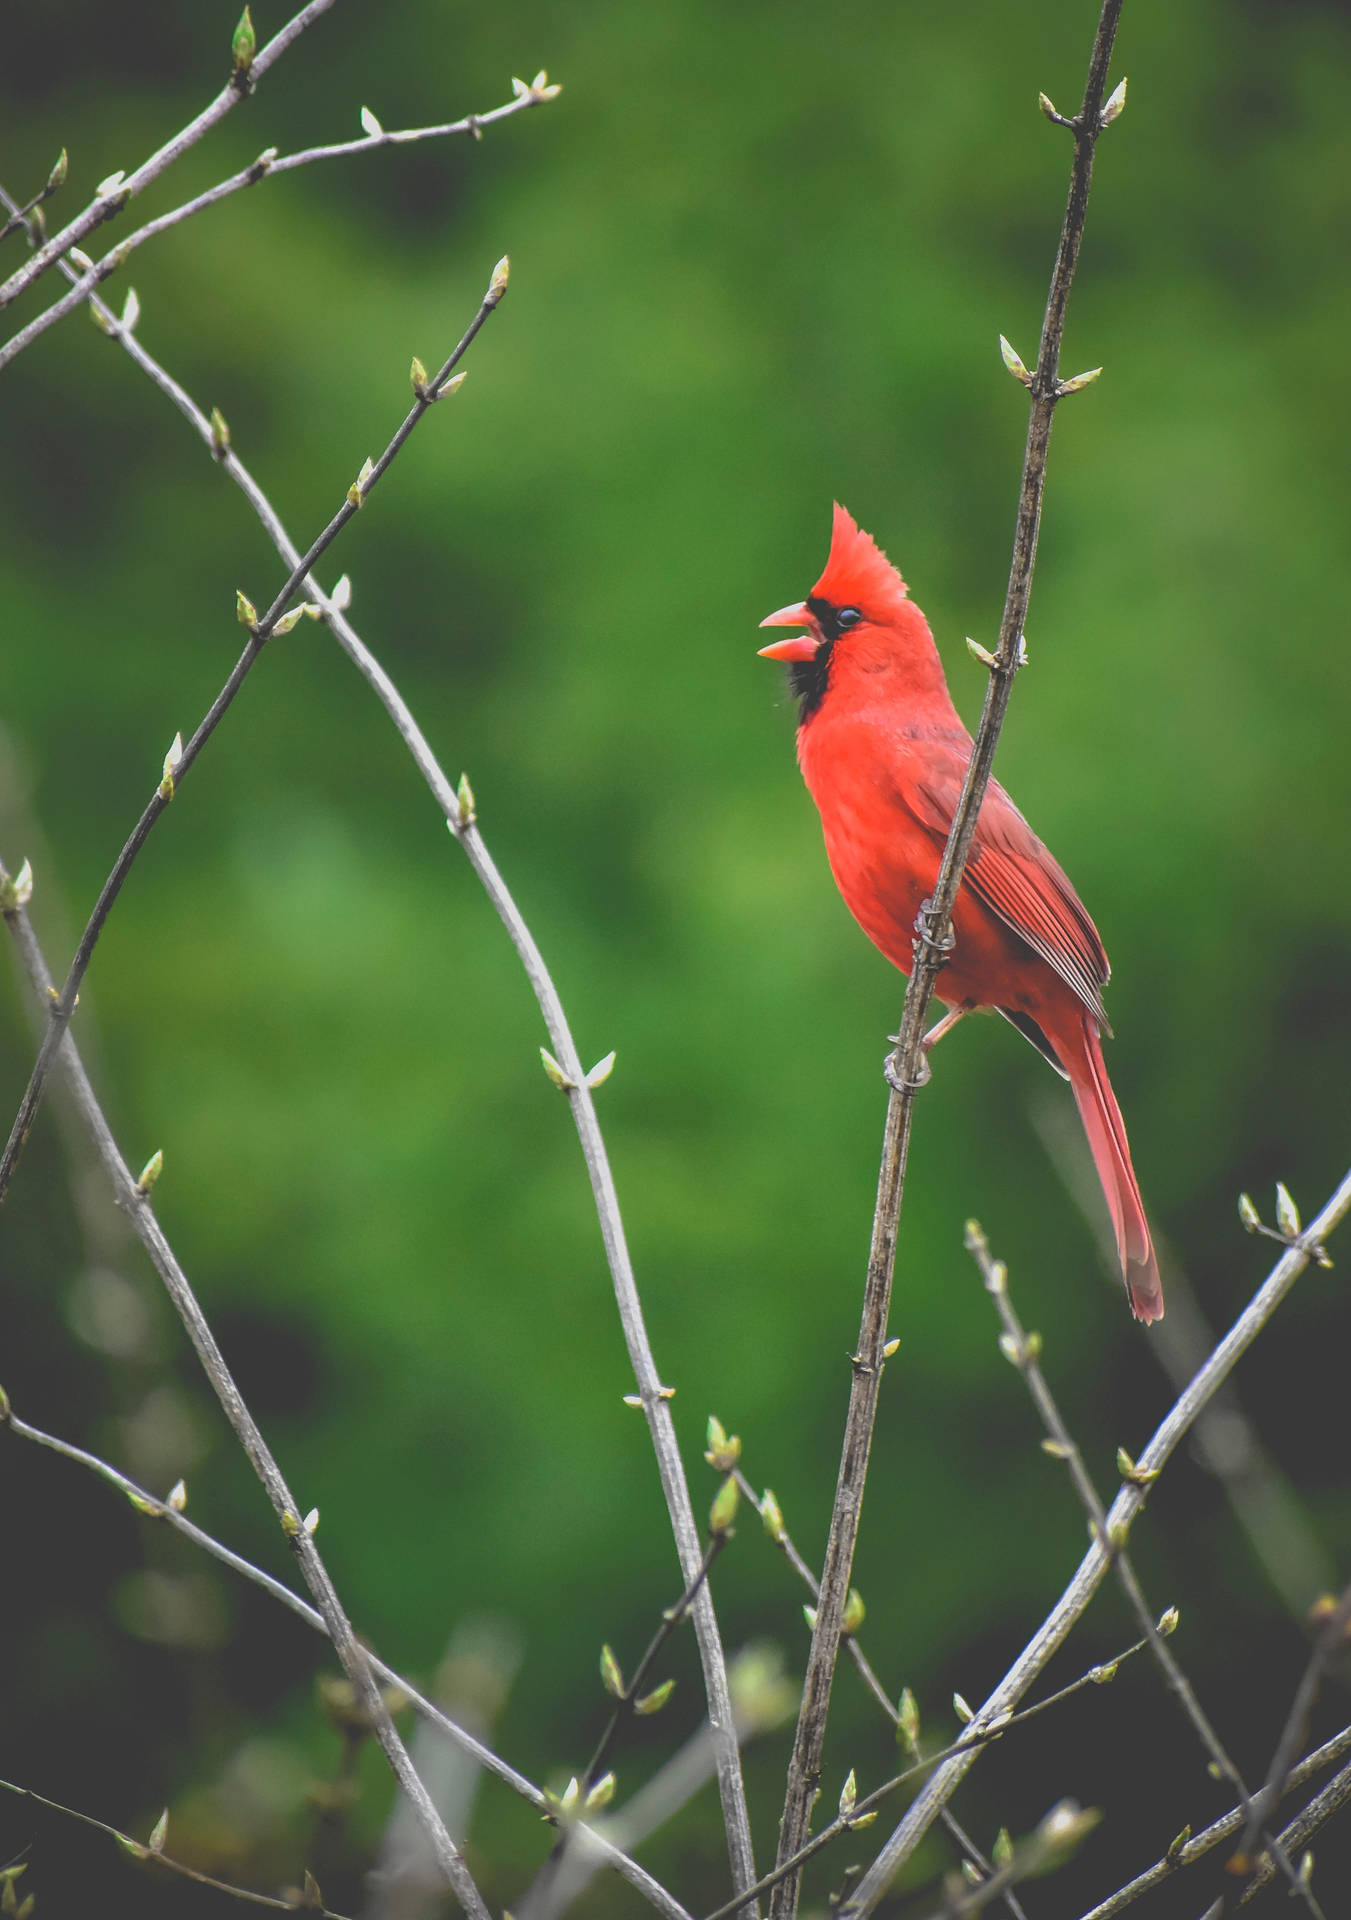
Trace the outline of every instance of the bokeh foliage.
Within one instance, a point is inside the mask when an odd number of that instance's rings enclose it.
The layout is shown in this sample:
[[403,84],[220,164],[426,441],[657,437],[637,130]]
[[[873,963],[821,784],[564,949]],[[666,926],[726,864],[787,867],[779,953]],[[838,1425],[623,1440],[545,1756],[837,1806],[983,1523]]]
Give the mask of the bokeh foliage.
[[[471,770],[484,831],[554,968],[585,1052],[620,1054],[601,1104],[652,1331],[701,1504],[714,1488],[698,1453],[710,1409],[737,1431],[811,1559],[825,1537],[886,1095],[878,1069],[903,986],[838,905],[792,759],[790,709],[754,627],[820,570],[835,496],[887,545],[931,619],[967,715],[981,693],[962,635],[991,639],[1002,600],[1025,411],[994,350],[999,329],[1031,357],[1063,198],[1068,154],[1034,101],[1076,102],[1096,10],[1092,0],[797,6],[342,4],[138,207],[145,218],[277,145],[352,137],[364,101],[391,127],[484,110],[545,63],[564,96],[486,135],[304,170],[237,197],[136,256],[142,338],[204,405],[216,405],[297,539],[309,539],[404,409],[409,355],[437,364],[506,250],[513,283],[455,401],[424,425],[328,567],[352,574],[356,624],[399,681],[448,767]],[[392,1661],[430,1672],[458,1622],[496,1615],[521,1636],[522,1664],[497,1737],[534,1777],[567,1777],[599,1727],[598,1643],[636,1653],[676,1573],[572,1128],[538,1067],[539,1020],[508,945],[381,712],[319,628],[274,644],[137,867],[91,969],[79,1026],[129,1159],[165,1149],[160,1213],[302,1498],[320,1505],[329,1560],[352,1614]],[[1310,1212],[1342,1171],[1351,1026],[1346,605],[1347,17],[1337,6],[1197,3],[1127,11],[1114,72],[1131,76],[1128,113],[1103,143],[1064,363],[1107,370],[1057,421],[1028,648],[998,771],[1077,882],[1117,964],[1110,1063],[1165,1254],[1223,1327],[1266,1269],[1233,1204],[1285,1177]],[[960,1237],[968,1213],[984,1221],[1101,1482],[1171,1397],[1041,1139],[1069,1098],[1011,1030],[971,1021],[946,1044],[918,1117],[883,1405],[858,1570],[877,1664],[931,1707],[994,1681],[1078,1559],[1083,1523],[1037,1436]],[[282,574],[245,505],[131,364],[77,313],[4,378],[0,857],[35,860],[35,920],[58,970],[176,729],[194,725],[236,654],[235,586],[263,605]],[[312,1820],[299,1796],[337,1751],[311,1702],[319,1646],[68,1470],[5,1445],[6,1774],[142,1832],[168,1799],[200,1856],[262,1881],[299,1877]],[[21,1412],[168,1484],[184,1471],[201,1520],[279,1568],[270,1520],[137,1256],[118,1243],[78,1150],[47,1115],[32,1141],[0,1232],[4,1381]],[[211,6],[110,8],[66,0],[8,22],[2,178],[22,194],[70,147],[69,203],[155,146],[220,84],[233,21]],[[1226,1803],[1143,1668],[976,1775],[964,1811],[979,1837],[1031,1824],[1064,1791],[1106,1807],[1101,1833],[1037,1911],[1073,1913]],[[1184,1608],[1179,1648],[1249,1772],[1262,1770],[1303,1645],[1210,1478],[1184,1458],[1160,1489],[1138,1544],[1153,1593]],[[1344,1575],[1346,1322],[1337,1273],[1310,1277],[1240,1377],[1243,1394]],[[795,1671],[806,1651],[797,1591],[748,1523],[716,1585],[727,1641],[777,1640]],[[548,1836],[496,1788],[481,1805],[485,1887],[509,1900]],[[888,1730],[846,1675],[828,1753],[827,1798],[852,1763],[866,1788],[891,1765]],[[713,1797],[690,1845],[651,1850],[698,1904],[722,1897]],[[682,1647],[676,1702],[618,1767],[625,1785],[698,1720],[696,1666]],[[374,1767],[324,1891],[345,1899],[387,1796]],[[31,1056],[23,993],[0,1001],[0,1108],[16,1104]],[[771,1848],[787,1734],[749,1759],[760,1850]],[[1133,1637],[1111,1595],[1077,1635],[1064,1677]],[[631,1895],[602,1886],[590,1910],[626,1913]]]

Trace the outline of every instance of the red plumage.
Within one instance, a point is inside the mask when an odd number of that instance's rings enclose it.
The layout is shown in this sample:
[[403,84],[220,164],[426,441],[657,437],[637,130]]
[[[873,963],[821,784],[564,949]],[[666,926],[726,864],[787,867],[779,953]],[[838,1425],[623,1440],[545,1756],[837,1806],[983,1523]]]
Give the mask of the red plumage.
[[[787,663],[801,704],[798,763],[820,812],[831,870],[846,904],[869,938],[904,974],[910,972],[916,915],[932,892],[970,755],[972,739],[953,706],[928,624],[885,555],[842,507],[836,504],[830,560],[807,600],[781,610],[762,624],[805,626],[808,632],[762,650]],[[994,1007],[1020,1028],[1070,1081],[1108,1205],[1129,1297],[1136,1318],[1153,1322],[1164,1313],[1158,1271],[1122,1119],[1106,1073],[1099,1036],[1109,1030],[1101,992],[1111,972],[1101,939],[1068,878],[999,784],[990,781],[953,913],[955,947],[939,977],[936,994],[954,1010]]]

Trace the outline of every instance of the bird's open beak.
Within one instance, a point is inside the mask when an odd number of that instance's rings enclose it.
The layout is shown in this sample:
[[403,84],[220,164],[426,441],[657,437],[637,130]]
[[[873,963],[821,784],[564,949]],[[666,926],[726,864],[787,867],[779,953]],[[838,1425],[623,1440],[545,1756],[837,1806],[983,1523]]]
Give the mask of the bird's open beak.
[[[758,650],[761,656],[781,661],[807,661],[816,657],[819,641],[814,633],[783,639]],[[780,608],[760,622],[761,627],[814,625],[805,601]]]

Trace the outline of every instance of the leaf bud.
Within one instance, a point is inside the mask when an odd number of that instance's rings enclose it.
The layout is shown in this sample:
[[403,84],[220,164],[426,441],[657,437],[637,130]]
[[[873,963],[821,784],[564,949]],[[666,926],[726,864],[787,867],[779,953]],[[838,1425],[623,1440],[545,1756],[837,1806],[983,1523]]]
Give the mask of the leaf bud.
[[617,1054],[612,1050],[595,1065],[586,1076],[586,1084],[589,1089],[593,1090],[606,1082],[612,1074]]
[[1300,1215],[1291,1195],[1283,1182],[1278,1182],[1276,1186],[1276,1209],[1278,1226],[1282,1235],[1291,1240],[1297,1239],[1301,1231]]
[[230,431],[227,423],[219,408],[213,407],[210,417],[211,442],[214,455],[219,459],[230,449]]
[[996,659],[992,653],[969,636],[966,636],[966,646],[974,659],[988,670],[993,670],[996,665]]
[[584,1805],[588,1812],[601,1810],[613,1799],[617,1784],[615,1772],[609,1771],[598,1780],[586,1794]]
[[1180,1620],[1180,1612],[1176,1606],[1170,1606],[1160,1617],[1156,1625],[1156,1631],[1162,1637],[1169,1637],[1178,1627]]
[[958,1692],[953,1692],[952,1703],[955,1711],[960,1721],[965,1725],[971,1723],[975,1717],[974,1711],[962,1695]]
[[1099,116],[1099,128],[1105,128],[1119,118],[1125,107],[1127,92],[1127,80],[1123,78],[1106,101]]
[[167,1836],[169,1814],[167,1807],[162,1813],[151,1832],[147,1844],[150,1851],[157,1854],[162,1853],[164,1849]]
[[143,1196],[148,1195],[154,1187],[163,1169],[163,1150],[157,1150],[146,1163],[136,1183],[136,1191]]
[[569,1092],[575,1089],[576,1084],[548,1050],[541,1046],[539,1050],[542,1064],[546,1075],[555,1088],[562,1092]]
[[903,1690],[898,1703],[897,1726],[907,1746],[917,1755],[921,1727],[920,1716],[916,1698],[912,1690],[908,1687]]
[[257,40],[249,8],[246,4],[232,36],[231,51],[236,74],[247,74],[252,65],[256,52]]
[[1031,387],[1032,377],[1024,363],[1005,336],[1000,333],[999,338],[1001,356],[1008,371],[1026,387]]
[[291,632],[305,614],[306,609],[303,603],[280,615],[271,630],[273,637],[283,636]]
[[611,1647],[607,1643],[602,1646],[599,1666],[603,1683],[607,1692],[617,1699],[624,1699],[625,1688],[622,1672]]
[[140,305],[138,296],[134,287],[130,287],[127,292],[120,320],[121,328],[127,332],[133,331],[140,317]]
[[452,396],[459,391],[468,376],[466,372],[460,371],[447,378],[437,389],[432,398],[439,400]]
[[253,632],[257,626],[257,612],[253,604],[243,592],[237,589],[236,607],[238,623]]
[[672,1678],[665,1681],[650,1693],[634,1702],[634,1713],[643,1716],[650,1716],[660,1711],[668,1701],[676,1685],[676,1680]]
[[704,1457],[715,1470],[727,1474],[737,1465],[741,1451],[741,1443],[738,1435],[729,1436],[715,1416],[710,1415],[707,1427],[707,1450]]
[[1170,1843],[1166,1851],[1165,1860],[1171,1865],[1176,1865],[1191,1838],[1191,1827],[1188,1823],[1179,1832]]
[[1078,392],[1097,381],[1103,371],[1102,367],[1097,367],[1058,382],[1057,393],[1061,398]]
[[424,365],[418,356],[414,355],[411,362],[410,373],[410,379],[413,392],[420,399],[425,399],[428,376]]
[[[329,597],[334,608],[341,612],[346,611],[351,604],[352,590],[349,576],[345,572],[335,585]],[[465,780],[462,775],[462,785]]]
[[844,1634],[851,1636],[857,1634],[864,1622],[866,1610],[862,1597],[857,1588],[850,1587],[842,1614],[841,1628]]
[[379,138],[383,136],[384,130],[380,122],[374,113],[368,107],[363,105],[360,110],[360,123],[365,133],[372,138]]
[[760,1512],[766,1533],[776,1545],[783,1545],[786,1531],[783,1515],[776,1497],[771,1489],[766,1488],[760,1502]]
[[65,182],[68,174],[68,151],[63,147],[49,174],[46,186],[47,192],[53,192],[60,188]]
[[711,1505],[709,1516],[709,1532],[716,1537],[724,1536],[730,1532],[738,1509],[740,1494],[739,1485],[734,1475],[729,1474],[722,1484]]
[[1008,1827],[1001,1827],[991,1848],[991,1862],[997,1871],[1006,1867],[1011,1863],[1013,1856],[1013,1846]]
[[181,1477],[174,1485],[167,1497],[166,1504],[171,1511],[181,1513],[185,1510],[187,1503],[187,1491],[185,1482]]
[[857,1784],[855,1770],[851,1768],[841,1790],[838,1805],[838,1812],[841,1817],[846,1817],[851,1814],[857,1802]]
[[476,809],[475,798],[467,774],[462,772],[457,790],[457,798],[459,821],[460,827],[467,827],[476,820]]
[[504,255],[497,262],[491,275],[489,291],[486,297],[488,303],[495,306],[499,303],[508,287],[510,271],[509,256]]

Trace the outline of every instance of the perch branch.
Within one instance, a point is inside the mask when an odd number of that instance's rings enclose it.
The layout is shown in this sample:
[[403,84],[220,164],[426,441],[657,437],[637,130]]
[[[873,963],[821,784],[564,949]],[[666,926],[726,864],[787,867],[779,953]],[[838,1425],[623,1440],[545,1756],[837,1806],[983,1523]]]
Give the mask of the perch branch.
[[[779,1860],[793,1856],[805,1836],[820,1777],[821,1755],[878,1399],[915,1092],[921,1080],[924,1015],[951,940],[951,919],[1017,669],[1036,552],[1050,431],[1062,388],[1058,369],[1067,305],[1080,247],[1110,60],[1122,0],[1104,0],[1091,56],[1082,107],[1072,126],[1074,151],[1068,200],[1051,280],[1035,373],[1027,377],[1031,402],[1008,589],[979,727],[931,901],[923,910],[893,1063],[871,1249],[832,1521],[780,1829]],[[798,1879],[790,1875],[775,1892],[771,1920],[792,1920],[797,1905]]]
[[[1137,1461],[1139,1483],[1124,1484],[1105,1515],[1108,1538],[1128,1528],[1145,1501],[1151,1479],[1163,1466],[1237,1363],[1270,1320],[1314,1254],[1351,1208],[1351,1176],[1349,1172],[1309,1227],[1294,1239],[1230,1330],[1168,1412]],[[981,1730],[1011,1711],[1085,1610],[1111,1564],[1111,1555],[1096,1538],[1060,1598],[1026,1647],[974,1717],[972,1728]],[[871,1911],[973,1763],[976,1751],[954,1754],[923,1788],[858,1886],[840,1910],[839,1920],[854,1920]]]

